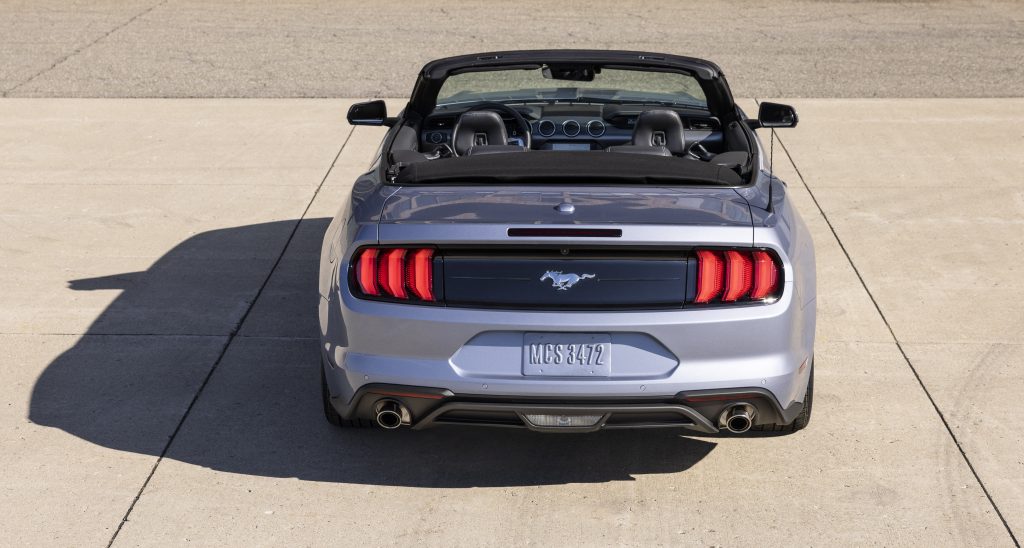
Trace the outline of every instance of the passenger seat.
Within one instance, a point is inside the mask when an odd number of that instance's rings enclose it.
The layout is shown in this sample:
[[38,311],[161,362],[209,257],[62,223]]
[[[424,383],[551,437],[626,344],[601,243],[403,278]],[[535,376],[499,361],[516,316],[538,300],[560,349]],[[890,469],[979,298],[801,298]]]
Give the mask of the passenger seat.
[[638,116],[630,144],[608,147],[606,151],[613,152],[643,154],[664,156],[685,155],[687,151],[687,145],[684,125],[680,117],[675,111],[664,109],[646,110]]
[[501,116],[492,111],[469,111],[460,116],[453,132],[453,149],[456,156],[466,156],[493,153],[518,152],[525,151],[525,147],[507,144],[506,128]]

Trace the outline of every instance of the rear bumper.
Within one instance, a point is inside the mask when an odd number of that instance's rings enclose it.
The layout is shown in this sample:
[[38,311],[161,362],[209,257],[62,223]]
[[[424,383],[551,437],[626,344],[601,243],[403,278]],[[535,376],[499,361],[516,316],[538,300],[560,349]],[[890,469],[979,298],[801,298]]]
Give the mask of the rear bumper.
[[[769,305],[677,310],[596,312],[488,310],[375,302],[357,299],[343,289],[320,301],[321,346],[330,393],[340,409],[350,407],[363,386],[376,384],[439,388],[464,397],[489,403],[512,397],[516,401],[546,400],[547,404],[580,400],[675,403],[677,394],[754,388],[768,392],[781,410],[803,400],[813,353],[814,301],[803,307],[793,299],[794,292],[788,283],[780,301]],[[524,333],[610,333],[614,347],[610,376],[600,378],[527,376],[522,367]]]
[[[399,385],[372,384],[361,387],[353,399],[346,403],[332,396],[331,403],[343,418],[359,418],[371,420],[380,401],[396,401],[409,411],[412,429],[422,429],[440,425],[468,425],[524,428],[544,432],[590,432],[603,429],[632,428],[682,428],[709,434],[719,432],[719,418],[725,410],[739,404],[751,405],[755,410],[755,424],[789,424],[800,412],[804,405],[798,401],[784,409],[768,390],[757,388],[681,393],[668,398],[602,400],[586,399],[519,398],[456,394],[445,389]],[[593,417],[592,422],[582,426],[566,426],[534,424],[537,415],[567,419],[574,417]]]

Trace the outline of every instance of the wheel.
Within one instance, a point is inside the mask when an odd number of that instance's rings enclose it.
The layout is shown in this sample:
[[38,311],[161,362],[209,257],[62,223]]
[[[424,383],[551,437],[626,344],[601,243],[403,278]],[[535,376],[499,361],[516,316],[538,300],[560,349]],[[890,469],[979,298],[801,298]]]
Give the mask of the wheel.
[[759,425],[755,426],[752,430],[768,432],[796,432],[805,428],[809,423],[812,410],[814,374],[813,361],[812,366],[805,396],[803,408],[793,422],[787,425],[769,424]]
[[362,419],[344,419],[336,410],[330,402],[330,393],[324,371],[325,366],[322,362],[320,370],[322,401],[323,410],[327,421],[331,424],[337,427],[354,428],[367,428],[374,427],[376,423]]

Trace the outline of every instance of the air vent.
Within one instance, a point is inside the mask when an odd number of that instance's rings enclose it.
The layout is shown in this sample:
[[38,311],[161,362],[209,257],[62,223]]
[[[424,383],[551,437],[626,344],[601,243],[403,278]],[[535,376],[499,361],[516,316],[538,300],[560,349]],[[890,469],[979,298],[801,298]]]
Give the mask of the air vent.
[[711,130],[715,128],[715,124],[709,120],[691,119],[689,122],[689,128],[696,130]]
[[453,116],[439,116],[430,118],[427,124],[426,124],[429,129],[451,129],[455,126],[456,118]]
[[589,135],[593,137],[600,137],[604,134],[606,130],[606,126],[602,121],[598,120],[592,120],[587,123],[586,129]]
[[544,137],[550,137],[555,133],[556,129],[556,125],[552,121],[548,120],[541,120],[538,122],[537,129],[539,134]]
[[568,120],[562,123],[562,132],[567,136],[574,137],[580,134],[581,128],[580,124],[574,120]]

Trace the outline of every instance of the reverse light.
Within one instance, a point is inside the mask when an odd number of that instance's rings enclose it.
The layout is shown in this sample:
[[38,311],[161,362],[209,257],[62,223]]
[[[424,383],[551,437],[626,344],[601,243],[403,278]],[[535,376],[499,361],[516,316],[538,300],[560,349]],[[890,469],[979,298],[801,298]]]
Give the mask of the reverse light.
[[765,250],[732,249],[723,251],[700,249],[695,251],[697,261],[696,292],[693,302],[698,304],[727,303],[764,302],[778,297],[780,286],[780,274],[778,261],[773,253]]
[[379,248],[369,247],[358,251],[353,260],[353,286],[364,296],[433,302],[437,300],[434,285],[433,266],[434,250],[427,248]]

